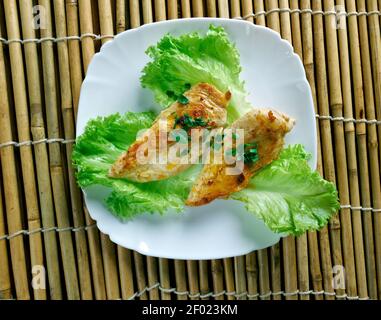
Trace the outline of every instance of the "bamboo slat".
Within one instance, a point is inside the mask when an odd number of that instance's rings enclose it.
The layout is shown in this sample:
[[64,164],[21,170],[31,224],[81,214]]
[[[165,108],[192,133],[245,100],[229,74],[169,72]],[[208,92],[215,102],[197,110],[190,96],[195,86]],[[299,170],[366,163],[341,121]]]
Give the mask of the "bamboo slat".
[[[253,4],[251,0],[243,0],[241,5],[242,7],[242,16],[244,17],[253,13]],[[249,17],[251,18],[246,19],[247,21],[254,22],[254,18],[253,17]]]
[[[360,44],[362,64],[365,102],[366,117],[369,119],[376,119],[375,104],[372,76],[370,50],[368,40],[368,28],[367,19],[359,16],[359,26]],[[367,128],[368,136],[367,142],[369,155],[370,177],[371,178],[372,202],[374,208],[379,209],[381,208],[380,172],[378,154],[378,146],[377,131],[376,127],[373,125]],[[377,299],[377,283],[374,271],[368,272],[369,296],[372,299]],[[366,5],[364,0],[360,0],[357,4],[357,10],[366,11]],[[357,274],[366,279],[366,272],[361,269],[361,272],[357,271]],[[372,269],[375,269],[374,262],[374,251],[371,252]],[[369,230],[369,234],[373,236],[373,230]],[[374,248],[374,244],[371,242],[370,248]],[[367,214],[364,218],[367,218],[372,215]],[[361,277],[357,282],[364,281]],[[369,226],[373,225],[370,222]],[[374,278],[371,275],[373,272]],[[366,246],[368,252],[369,251],[367,246]]]
[[[214,293],[218,293],[224,290],[223,268],[222,265],[221,260],[212,260],[211,263],[211,269],[212,275],[213,287]],[[219,296],[214,298],[217,300],[221,300],[225,297],[221,296]]]
[[[25,82],[24,81],[24,71],[21,47],[20,43],[13,43],[9,45],[14,100],[16,111],[18,138],[22,141],[26,141],[30,140],[29,119]],[[19,203],[18,205],[19,198],[15,168],[13,150],[10,149],[11,152],[2,155],[3,170],[5,186],[10,189],[7,195],[6,191],[7,216],[8,230],[12,233],[22,229],[22,218]],[[28,227],[37,230],[40,226],[39,213],[35,182],[34,163],[31,146],[23,146],[20,150],[22,162],[22,171],[24,182],[24,188],[27,193],[26,199],[27,205]],[[23,238],[18,237],[13,239],[10,244],[11,248],[11,255],[14,273],[17,298],[21,299],[30,299],[26,266]],[[15,1],[7,1],[3,3],[6,17],[6,22],[7,34],[12,38],[20,38],[18,19],[17,5]],[[30,242],[32,265],[43,265],[42,257],[41,238],[37,236]],[[7,100],[2,107],[2,112],[5,118],[3,138],[0,140],[8,141],[12,140],[11,127]],[[4,91],[2,96],[7,96],[6,83],[2,88]],[[36,290],[35,295],[39,298],[39,290]],[[15,197],[14,200],[8,198]],[[10,170],[9,174],[6,170]]]
[[232,18],[239,17],[241,16],[241,5],[240,0],[234,0],[230,1],[230,13]]
[[[381,20],[377,19],[377,15],[372,15],[368,17],[369,29],[369,35],[371,52],[372,70],[374,87],[376,115],[378,120],[381,120],[381,90],[378,89],[381,88],[381,55],[380,30]],[[378,231],[381,230],[381,214],[375,214],[374,219],[375,251],[376,249],[376,262],[377,272],[378,298],[381,299],[381,277],[379,276],[381,273],[381,233]],[[369,0],[367,3],[367,10],[376,11],[381,9],[381,2],[378,0],[378,7],[376,0]],[[378,126],[378,137],[379,159],[381,162],[381,126]],[[380,200],[376,197],[376,201]]]
[[259,283],[259,287],[260,295],[262,300],[268,300],[270,299],[270,295],[268,295],[270,291],[270,284],[269,265],[267,252],[266,248],[262,250],[258,251],[258,255]]
[[[282,291],[281,274],[281,256],[280,247],[279,243],[273,246],[268,250],[270,253],[270,260],[271,282],[271,292],[273,292],[278,293]],[[281,295],[276,294],[271,297],[275,300],[279,300],[281,299]]]
[[140,26],[140,15],[139,0],[129,0],[130,8],[130,14],[131,28],[135,28],[139,26]]
[[[106,299],[106,289],[103,264],[102,259],[100,239],[99,233],[96,229],[92,229],[88,232],[88,236],[91,258],[91,262],[95,295],[96,299]],[[78,2],[80,29],[81,34],[93,34],[92,11],[91,0],[79,0]],[[86,37],[81,40],[82,58],[82,63],[85,74],[89,64],[95,52],[94,42],[90,37]],[[87,225],[93,224],[94,222],[89,215],[86,207],[84,207],[86,222]]]
[[228,0],[217,0],[218,8],[218,13],[220,18],[229,18],[229,4]]
[[153,22],[153,13],[151,0],[142,0],[142,5],[143,19],[144,23],[149,23]]
[[122,247],[118,247],[118,265],[120,277],[120,282],[121,298],[125,300],[130,298],[134,293],[133,269],[131,255],[131,251]]
[[[315,15],[313,18],[313,28],[314,50],[316,77],[317,102],[319,115],[325,116],[329,116],[328,86],[327,81],[324,38],[323,21],[323,17],[319,15]],[[322,153],[322,165],[324,169],[324,177],[330,181],[335,182],[334,164],[332,140],[331,135],[331,123],[327,120],[320,121],[320,130]],[[333,281],[331,253],[328,227],[324,227],[319,233],[322,269],[324,286],[324,292],[333,293]],[[307,5],[313,10],[322,10],[321,4],[320,4],[312,0],[312,7],[310,0]],[[333,299],[332,295],[326,295],[325,299]]]
[[[297,266],[298,280],[297,288],[299,288],[301,292],[309,292],[309,274],[308,251],[307,234],[304,234],[296,238],[296,252],[297,256],[295,258]],[[295,52],[300,58],[303,62],[303,54],[302,41],[301,28],[300,17],[299,13],[291,14],[291,21],[292,43],[294,47]],[[294,10],[299,10],[298,0],[291,0],[289,9]],[[301,295],[299,299],[309,299],[309,295]],[[286,8],[286,3],[282,8]],[[282,30],[283,32],[283,25]]]
[[[279,33],[280,33],[280,25],[279,12],[275,11],[273,11],[267,15],[266,21],[266,25],[270,28]],[[278,1],[276,0],[266,0],[265,3],[265,10],[271,12],[269,11],[274,10],[278,9]]]
[[[235,292],[235,288],[234,275],[233,263],[232,258],[227,258],[223,259],[223,265],[224,275],[225,281],[226,291],[230,293]],[[229,300],[233,300],[235,299],[234,295],[228,295],[227,298]]]
[[180,294],[177,294],[177,299],[180,300],[187,300],[189,295],[183,294],[188,291],[187,288],[187,279],[185,278],[186,270],[186,265],[184,260],[174,260],[175,278],[177,292],[180,292]]
[[199,298],[196,294],[200,292],[199,286],[198,275],[198,268],[197,261],[193,260],[188,260],[187,263],[187,271],[188,279],[189,291],[189,295],[191,300],[199,300]]
[[143,257],[143,256],[135,251],[134,252],[134,259],[135,267],[136,279],[137,287],[139,292],[144,292],[144,293],[139,296],[140,301],[141,300],[146,300],[148,299],[147,295],[143,290],[147,287],[146,283],[147,283],[146,279],[144,262]]
[[[362,187],[362,197],[364,202],[368,202],[376,208],[380,208],[381,195],[380,184],[380,173],[378,155],[378,150],[377,131],[376,127],[372,125],[367,127],[366,136],[367,145],[364,145],[359,151],[365,152],[369,157],[369,176],[371,181],[364,179],[359,180],[366,185],[364,191]],[[371,64],[367,26],[367,20],[360,17],[358,19],[359,41],[354,42],[356,46],[360,45],[360,53],[362,66],[363,86],[363,95],[365,99],[364,104],[365,109],[364,116],[370,119],[376,119],[375,104],[373,90]],[[365,212],[363,216],[365,229],[367,255],[371,258],[369,262],[371,263],[368,273],[369,277],[369,296],[373,299],[377,299],[377,294],[376,269],[374,263],[374,245],[372,212]],[[357,10],[366,10],[364,1],[357,2]],[[365,162],[363,170],[360,165],[360,175],[368,173]],[[355,3],[347,4],[348,10],[352,10],[356,9]],[[369,186],[371,189],[371,194],[367,195],[363,194],[367,191],[370,193]],[[368,198],[373,194],[373,202]],[[363,158],[360,155],[359,160]]]
[[155,21],[161,21],[166,20],[166,4],[165,0],[155,0],[154,4],[155,12]]
[[[31,107],[30,116],[31,114],[31,132],[34,140],[40,140],[46,138],[45,127],[42,108],[42,97],[41,93],[39,63],[36,43],[27,43],[24,47],[27,75],[27,79],[29,95],[29,103]],[[36,169],[41,211],[42,223],[44,228],[55,227],[54,207],[50,180],[48,155],[46,145],[36,145],[34,148],[36,160]],[[50,297],[53,299],[62,299],[62,294],[60,272],[58,261],[57,241],[55,235],[51,233],[44,234],[46,259],[50,291]],[[22,22],[23,38],[28,39],[35,38],[35,29],[29,28],[28,21],[32,21],[32,2],[24,0],[20,2],[20,14]]]
[[[93,29],[95,34],[99,35],[101,32],[101,26],[99,12],[100,4],[98,0],[90,0],[92,10],[90,11],[92,18],[92,23]],[[99,51],[101,46],[104,43],[101,41],[95,41],[95,49],[97,53]]]
[[[381,142],[381,125],[368,120],[381,119],[381,54],[379,0],[287,0],[141,0],[40,0],[0,1],[0,141],[0,298],[35,299],[217,299],[366,299],[381,298],[381,193],[380,176]],[[242,256],[209,261],[177,260],[148,257],[113,244],[108,237],[92,227],[84,228],[95,223],[90,217],[76,183],[71,161],[72,143],[41,143],[16,146],[2,144],[7,142],[63,138],[70,142],[75,136],[75,128],[81,85],[93,55],[116,34],[143,24],[170,19],[205,16],[231,18],[241,16],[258,25],[270,27],[293,45],[295,53],[301,58],[311,90],[317,116],[318,158],[317,171],[327,179],[337,184],[342,208],[329,225],[318,232],[309,232],[297,238],[287,237],[275,246]],[[36,264],[46,267],[46,290],[32,289],[32,269]],[[29,27],[35,16],[32,6],[42,4],[46,28],[37,29]],[[345,17],[324,12],[342,9],[349,14]],[[30,40],[23,43],[17,39],[48,38],[43,41]],[[344,287],[337,282],[345,270]],[[52,231],[39,232],[41,227]],[[358,12],[375,12],[366,15]]]
[[[209,274],[209,264],[207,260],[203,260],[199,261],[199,274],[200,290],[200,294],[202,295],[206,295],[210,292],[209,283],[209,278],[208,280]],[[204,299],[203,297],[200,299],[205,300],[209,300],[209,297],[205,297]]]
[[242,295],[247,291],[246,277],[245,270],[245,256],[234,257],[234,263],[235,279],[235,283],[237,298],[239,300],[246,300],[246,295]]
[[[148,287],[152,287],[154,285],[158,282],[157,269],[157,259],[153,257],[147,257],[147,265],[148,283]],[[159,298],[159,293],[157,287],[149,292],[149,299],[152,300],[158,300]]]
[[168,19],[177,19],[178,17],[178,1],[176,0],[169,0],[167,1],[168,11]]
[[[7,190],[4,191],[5,201],[5,210],[7,218],[7,231],[11,234],[16,232],[22,228],[21,221],[21,215],[19,201],[14,152],[13,147],[9,146],[1,149],[1,162],[3,174],[2,177],[4,186],[7,186]],[[9,240],[10,252],[10,256],[12,264],[12,268],[16,293],[18,299],[29,299],[29,291],[27,285],[27,281],[26,265],[24,253],[24,245],[22,237],[16,237]],[[12,138],[8,98],[5,77],[5,71],[3,51],[2,45],[0,43],[0,93],[3,99],[0,99],[0,122],[2,129],[0,132],[0,142],[10,141]],[[8,288],[7,281],[8,258],[4,258],[2,265],[2,280],[4,283],[4,287],[2,287],[4,298],[11,298],[11,292]],[[5,225],[4,227],[2,232],[5,232]],[[3,252],[4,253],[6,249],[2,248]]]
[[192,16],[195,17],[203,17],[204,13],[203,6],[203,0],[192,0]]
[[[333,262],[335,266],[344,266],[346,275],[346,290],[350,296],[357,296],[354,260],[352,228],[350,210],[345,208],[340,211],[339,215],[330,220],[330,228],[333,250]],[[329,86],[330,109],[331,113],[334,117],[341,117],[343,114],[343,102],[340,78],[340,69],[338,47],[336,27],[335,29],[336,18],[332,16],[325,16],[325,27],[327,46],[327,59]],[[336,123],[333,124],[334,134],[337,185],[340,195],[340,200],[345,203],[350,203],[346,159],[346,153],[345,144],[341,143],[344,139],[344,132],[343,123]],[[330,10],[334,8],[334,1],[328,0],[324,2],[324,10]],[[341,288],[336,290],[340,295],[344,293]],[[343,241],[340,240],[342,235]]]
[[[71,88],[72,92],[73,99],[74,115],[76,120],[77,115],[81,84],[82,84],[82,73],[80,51],[80,44],[78,40],[69,40],[68,43],[70,71]],[[78,0],[66,0],[66,14],[67,36],[79,36],[78,13]]]
[[[79,14],[80,28],[81,34],[92,34],[93,32],[92,11],[91,0],[78,0],[79,10]],[[86,72],[89,64],[92,58],[95,53],[94,40],[90,37],[84,37],[81,42],[82,47],[82,51],[83,67],[86,74]]]
[[[42,67],[45,98],[45,105],[49,106],[45,111],[47,122],[47,129],[49,137],[54,138],[60,138],[60,128],[58,113],[58,96],[56,84],[57,80],[53,47],[53,43],[49,41],[41,43],[42,59]],[[55,207],[57,224],[59,228],[66,228],[70,227],[69,207],[65,187],[64,167],[62,161],[62,154],[59,143],[51,143],[49,147],[50,170],[52,183],[53,196]],[[67,293],[69,299],[80,299],[80,295],[74,248],[72,238],[70,232],[61,232],[59,235]],[[52,13],[50,1],[43,0],[38,3],[45,8],[46,22],[46,28],[41,29],[41,36],[46,37],[53,37]]]
[[182,17],[185,18],[189,18],[191,17],[191,13],[190,0],[181,0],[181,7]]
[[[259,1],[254,1],[254,12],[257,14],[264,11],[264,4],[263,0],[257,0]],[[265,15],[260,14],[262,15],[257,16],[255,23],[258,25],[265,26],[266,22],[265,17]]]
[[207,0],[206,5],[207,3],[207,13],[209,17],[215,17],[217,16],[217,12],[216,1],[214,0]]
[[[352,101],[348,52],[349,54],[346,26],[338,29],[341,70],[344,113],[345,117],[353,117],[352,108]],[[356,259],[356,265],[358,277],[357,282],[358,286],[359,296],[364,298],[368,295],[365,274],[364,252],[362,234],[362,227],[361,214],[360,210],[352,211],[353,230],[355,241],[354,240]],[[355,130],[354,125],[349,123],[344,125],[347,151],[347,160],[349,173],[350,193],[351,203],[358,207],[360,206],[356,156],[355,137]],[[344,5],[344,1],[338,1],[338,5]]]
[[[376,15],[372,15],[368,17],[369,23],[369,33],[371,50],[371,54],[373,70],[373,79],[375,88],[380,88],[381,84],[381,61],[380,56],[381,52],[380,35],[380,29],[381,21],[378,20]],[[380,90],[375,90],[375,98],[377,119],[381,119],[381,94]],[[373,12],[381,9],[381,5],[380,0],[378,6],[376,0],[368,0],[367,3],[367,9]],[[378,141],[381,141],[381,128],[378,126]],[[381,144],[379,144],[379,157],[381,160]]]
[[[69,57],[68,46],[66,42],[61,42],[57,44],[61,94],[61,105],[64,133],[64,137],[68,140],[75,139],[74,116],[73,100],[71,91]],[[93,298],[91,283],[91,279],[88,250],[85,229],[75,233],[78,273],[81,286],[81,298],[87,300]],[[82,204],[81,193],[76,183],[74,171],[71,160],[72,152],[72,144],[66,144],[67,169],[68,173],[71,199],[71,205],[74,227],[79,228],[85,224],[84,214]],[[66,37],[66,18],[64,1],[59,0],[54,2],[54,7],[56,31],[57,37]]]
[[[317,114],[317,103],[315,79],[315,72],[313,43],[312,26],[312,19],[311,14],[303,14],[301,18],[302,28],[303,62],[306,72],[307,79],[309,82],[314,103],[315,111]],[[310,270],[312,281],[312,285],[315,292],[320,292],[323,290],[319,251],[317,233],[315,232],[310,232],[307,234],[308,240],[309,259],[310,265]],[[322,161],[322,156],[320,138],[320,127],[317,119],[317,127],[316,125],[318,141],[317,148],[318,153],[317,160],[317,171],[323,176]],[[309,1],[303,0],[300,3],[300,10],[310,10],[311,8]],[[324,295],[315,295],[315,299],[323,299]],[[292,1],[291,6],[292,8],[296,8],[295,1]],[[298,258],[299,270],[301,269],[299,260]]]
[[101,233],[101,244],[103,260],[106,291],[107,299],[112,299],[112,300],[120,298],[120,294],[118,281],[117,262],[116,250],[115,246],[111,241],[107,235]]
[[116,7],[116,28],[116,33],[118,33],[122,32],[126,30],[126,23],[125,0],[117,0],[115,5]]
[[[168,290],[171,288],[170,283],[170,274],[169,263],[168,259],[159,259],[159,277],[161,285],[161,286],[164,290]],[[169,292],[161,291],[161,299],[164,300],[169,300],[171,299],[171,295]]]
[[[0,242],[0,259],[2,262],[2,266],[0,276],[0,299],[12,299],[10,272],[9,267],[8,250],[5,239]],[[2,187],[0,184],[0,238],[6,234],[5,217],[5,207],[3,206],[2,193]]]
[[[212,260],[211,263],[211,268],[213,287],[213,292],[216,294],[223,292],[224,288],[223,277],[223,268],[222,261],[220,260]],[[214,296],[216,300],[221,300],[225,299],[223,295]]]
[[[87,231],[88,233],[88,237],[91,267],[93,282],[94,291],[95,299],[102,300],[106,299],[106,289],[103,264],[101,253],[101,246],[99,233],[96,228],[91,228]],[[86,225],[91,225],[95,222],[90,218],[87,208],[83,207],[85,213],[86,221]]]
[[258,300],[258,271],[256,257],[256,252],[253,252],[247,255],[246,256],[246,269],[248,294],[248,298],[251,300]]

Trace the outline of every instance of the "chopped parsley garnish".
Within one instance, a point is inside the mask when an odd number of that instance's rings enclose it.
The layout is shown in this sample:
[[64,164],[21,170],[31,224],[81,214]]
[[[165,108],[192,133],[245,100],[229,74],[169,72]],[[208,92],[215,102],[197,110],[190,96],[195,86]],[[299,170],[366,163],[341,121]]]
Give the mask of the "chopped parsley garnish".
[[236,155],[236,161],[241,161],[243,160],[245,164],[252,164],[258,161],[259,160],[259,156],[256,143],[246,143],[248,144],[244,144],[244,151],[243,156],[242,158],[242,154],[237,153],[237,149],[235,148],[230,149],[225,152],[226,157],[227,156],[231,156],[235,157]]
[[175,122],[175,128],[178,124],[186,131],[187,131],[192,128],[199,127],[206,127],[208,123],[202,118],[193,118],[187,114],[184,114],[184,115],[180,117],[176,117]]
[[185,96],[182,94],[178,96],[177,101],[182,104],[184,105],[189,103],[189,99]]
[[[189,99],[183,94],[176,95],[174,91],[170,90],[167,90],[166,93],[169,98],[174,98],[180,103],[184,105],[189,103]],[[186,83],[184,86],[184,91],[187,91],[191,88],[191,84],[190,83]]]
[[173,91],[169,90],[166,92],[167,96],[171,98],[175,96],[175,93]]
[[249,143],[244,145],[245,149],[244,156],[244,162],[247,164],[252,164],[258,161],[259,160],[259,156],[256,143]]

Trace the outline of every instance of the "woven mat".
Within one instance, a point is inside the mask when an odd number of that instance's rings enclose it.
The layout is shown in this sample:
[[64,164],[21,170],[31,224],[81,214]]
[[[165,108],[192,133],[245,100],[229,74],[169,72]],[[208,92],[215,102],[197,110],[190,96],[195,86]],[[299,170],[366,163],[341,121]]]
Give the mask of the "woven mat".
[[[1,167],[0,202],[0,299],[328,299],[376,299],[381,297],[381,193],[380,189],[381,127],[381,81],[380,0],[299,0],[210,0],[115,0],[80,0],[30,1],[2,0],[0,4],[0,154]],[[275,246],[243,256],[220,260],[202,261],[185,261],[151,258],[114,245],[107,236],[100,233],[89,216],[74,180],[70,160],[75,134],[75,121],[81,83],[92,57],[102,44],[112,40],[114,34],[154,21],[198,16],[239,18],[272,28],[293,44],[296,52],[302,59],[313,94],[317,117],[319,160],[318,170],[327,179],[335,182],[339,190],[342,208],[326,228],[317,233],[311,232],[298,238],[288,237]],[[39,29],[32,28],[33,21],[39,25]]]

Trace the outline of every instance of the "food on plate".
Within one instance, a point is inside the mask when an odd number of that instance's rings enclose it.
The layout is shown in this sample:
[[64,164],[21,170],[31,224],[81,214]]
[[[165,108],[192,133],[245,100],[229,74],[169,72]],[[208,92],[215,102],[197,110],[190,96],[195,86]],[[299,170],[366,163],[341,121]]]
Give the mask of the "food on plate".
[[[233,129],[242,129],[244,133],[244,156],[239,159],[243,165],[243,170],[235,174],[226,169],[235,165],[226,163],[218,164],[211,163],[204,166],[202,171],[191,191],[187,200],[186,204],[190,206],[198,206],[206,204],[217,198],[224,198],[232,193],[240,191],[248,185],[252,176],[260,169],[277,159],[284,145],[284,137],[294,127],[294,120],[282,113],[267,109],[254,109],[234,122],[231,127]],[[236,153],[235,158],[239,156],[233,146],[233,152]]]
[[[163,214],[169,211],[183,212],[185,208],[185,202],[194,183],[201,171],[203,165],[194,165],[180,174],[164,180],[142,183],[138,183],[125,179],[117,179],[108,177],[109,169],[121,153],[133,143],[139,130],[150,127],[155,119],[155,114],[150,112],[128,112],[123,115],[116,114],[91,120],[87,125],[85,132],[77,140],[73,156],[73,160],[77,169],[77,181],[82,188],[87,188],[94,185],[101,185],[110,188],[111,192],[105,200],[106,205],[115,216],[123,220],[131,219],[144,213],[158,213]],[[248,212],[263,220],[268,227],[275,232],[287,234],[298,235],[308,230],[318,230],[325,225],[330,218],[339,208],[336,188],[334,184],[323,179],[317,172],[312,170],[308,164],[309,155],[299,143],[284,148],[278,158],[257,172],[251,179],[249,185],[244,189],[231,195],[227,198],[238,201],[244,204]]]
[[[205,34],[194,32],[177,36],[166,34],[157,44],[148,48],[147,53],[151,60],[142,70],[141,85],[152,92],[156,102],[162,109],[161,113],[145,112],[128,112],[122,115],[116,114],[90,120],[81,136],[77,139],[73,154],[73,161],[77,170],[77,182],[83,189],[98,184],[110,189],[104,202],[113,214],[124,221],[145,213],[165,213],[169,211],[183,212],[187,206],[196,206],[206,204],[217,199],[231,199],[244,204],[248,212],[262,220],[272,231],[284,234],[299,235],[309,230],[320,230],[340,207],[335,184],[325,180],[309,166],[309,153],[299,144],[284,146],[284,136],[294,127],[294,120],[276,110],[256,109],[247,101],[248,94],[240,77],[241,71],[239,52],[222,27],[211,26]],[[154,147],[143,142],[153,133],[157,136],[163,131],[159,125],[163,119],[167,121],[166,129],[185,130],[185,145],[189,145],[190,129],[217,129],[223,132],[230,130],[243,130],[244,141],[235,138],[229,151],[237,164],[242,164],[242,172],[236,175],[226,174],[226,169],[231,169],[231,163],[208,163],[204,164],[170,163],[159,164],[152,161],[141,163],[137,161],[138,149],[149,161],[161,155],[157,148],[158,139],[151,140],[156,143]],[[178,142],[165,136],[166,143],[171,146]],[[149,153],[152,149],[158,151],[151,159]],[[215,150],[210,155],[209,160],[214,160]]]
[[110,178],[109,173],[110,167],[114,164],[117,158],[136,140],[136,136],[139,131],[151,127],[156,117],[154,112],[128,112],[122,115],[116,114],[105,117],[98,117],[89,121],[83,134],[77,138],[73,154],[73,159],[76,169],[76,176],[78,184],[83,188],[100,185],[110,188],[110,192],[105,199],[105,204],[114,215],[123,220],[130,219],[144,213],[159,213],[163,214],[169,210],[180,212],[184,210],[184,202],[196,177],[200,170],[199,166],[195,165],[179,174],[163,180],[140,183],[121,178]]
[[[151,127],[132,144],[116,161],[110,169],[110,177],[119,178],[126,178],[133,181],[144,182],[166,179],[187,169],[192,165],[190,161],[183,163],[180,161],[161,161],[159,160],[168,158],[168,148],[176,144],[176,140],[171,138],[170,132],[174,129],[184,129],[190,138],[191,129],[195,129],[206,128],[211,129],[221,127],[225,125],[227,116],[226,107],[230,100],[231,92],[222,93],[212,85],[205,83],[201,83],[194,86],[187,91],[175,102],[169,107],[163,110],[158,116]],[[161,143],[160,139],[164,139],[166,143]],[[188,138],[186,142],[188,145]]]

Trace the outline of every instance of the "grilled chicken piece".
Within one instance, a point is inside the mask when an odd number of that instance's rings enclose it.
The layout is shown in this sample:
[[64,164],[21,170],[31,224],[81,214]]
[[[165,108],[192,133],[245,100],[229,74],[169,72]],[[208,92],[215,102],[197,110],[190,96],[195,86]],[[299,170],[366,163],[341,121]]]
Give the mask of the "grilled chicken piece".
[[[163,161],[158,161],[158,159],[166,159],[167,153],[169,148],[160,148],[159,140],[163,143],[167,143],[168,147],[176,143],[170,139],[168,134],[174,129],[186,129],[189,136],[191,128],[214,128],[224,126],[226,122],[227,114],[226,108],[230,100],[231,96],[230,92],[223,93],[210,84],[205,83],[201,83],[194,86],[183,95],[189,100],[186,104],[176,102],[166,109],[161,112],[151,127],[128,148],[116,161],[110,169],[109,176],[117,178],[126,178],[133,181],[140,182],[146,182],[165,179],[177,174],[185,170],[192,165],[191,163],[183,164],[178,161],[174,163]],[[146,157],[145,161],[139,161],[142,154]],[[148,152],[153,150],[157,152]]]
[[241,162],[243,169],[237,174],[233,175],[225,169],[236,165],[229,165],[224,162],[221,164],[209,164],[205,165],[194,185],[187,199],[186,204],[190,206],[200,206],[208,203],[217,198],[224,198],[235,192],[242,190],[249,184],[250,179],[259,169],[268,164],[278,157],[284,145],[284,136],[293,128],[295,121],[284,114],[267,109],[254,109],[243,116],[232,124],[232,129],[244,129],[244,140],[245,144],[252,143],[256,143],[259,161],[249,164]]

